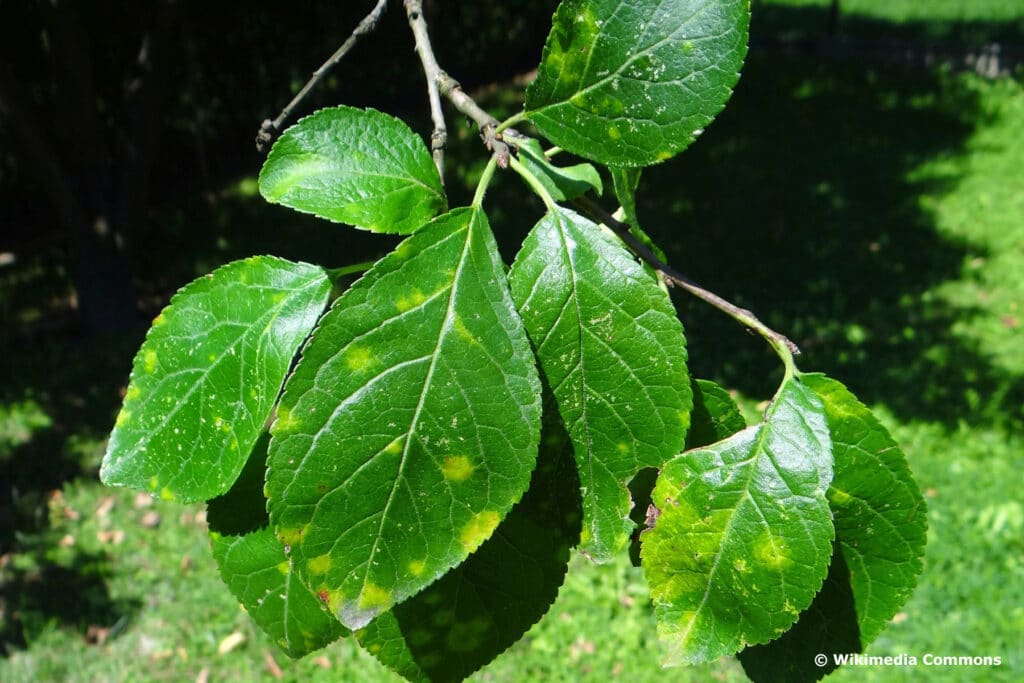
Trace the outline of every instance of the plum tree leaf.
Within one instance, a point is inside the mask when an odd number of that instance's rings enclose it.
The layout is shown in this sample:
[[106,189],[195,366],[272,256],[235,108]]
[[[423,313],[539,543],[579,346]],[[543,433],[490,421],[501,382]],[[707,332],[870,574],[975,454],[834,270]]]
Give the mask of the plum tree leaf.
[[551,142],[581,156],[612,166],[645,166],[667,159],[689,146],[719,112],[731,94],[746,54],[750,0],[564,0],[556,11],[536,79],[526,91],[526,114]]
[[694,404],[691,416],[691,424],[686,441],[686,450],[709,446],[730,436],[744,429],[747,425],[736,403],[725,389],[711,380],[694,379]]
[[899,447],[873,414],[842,384],[821,374],[804,374],[801,380],[822,399],[833,445],[836,472],[827,494],[833,513],[836,532],[836,553],[826,586],[793,629],[774,642],[746,649],[739,658],[752,678],[758,681],[815,681],[835,666],[821,668],[813,664],[814,653],[830,655],[864,651],[911,595],[921,570],[927,531],[926,505]]
[[269,257],[255,257],[227,264],[181,289],[155,321],[135,358],[130,382],[101,466],[100,478],[108,485],[129,486],[186,502],[209,499],[228,490],[243,467],[272,410],[294,356],[326,305],[332,284],[320,267]]
[[683,448],[692,400],[687,370],[685,340],[668,295],[653,282],[620,243],[590,221],[566,209],[557,208],[538,223],[525,240],[510,273],[512,294],[571,437],[581,480],[584,515],[581,550],[602,562],[624,547],[631,533],[629,482],[642,467],[659,467]]
[[509,294],[504,268],[484,213],[476,207],[446,213],[404,241],[337,300],[314,333],[286,387],[272,431],[267,491],[272,522],[304,583],[326,599],[332,611],[348,628],[358,629],[389,608],[420,591],[482,544],[527,488],[536,457],[541,413],[539,380],[528,341]]
[[713,445],[684,453],[664,466],[652,497],[660,512],[653,529],[643,533],[641,555],[658,622],[658,633],[666,652],[663,662],[666,666],[710,661],[736,652],[749,643],[765,642],[781,635],[811,602],[826,577],[834,532],[825,492],[832,477],[832,455],[821,400],[793,377],[786,379],[766,413],[765,420]]
[[356,634],[361,644],[386,665],[410,680],[460,681],[495,658],[523,636],[540,619],[554,601],[567,570],[571,547],[578,542],[581,518],[579,484],[567,434],[551,401],[546,402],[539,458],[529,489],[498,527],[493,535],[462,563],[420,593],[377,618]]
[[273,146],[260,174],[259,187],[264,198],[302,212],[376,232],[410,234],[446,208],[446,200],[439,174],[423,141],[401,120],[375,110],[339,106],[320,110],[287,129]]
[[321,648],[347,634],[347,630],[327,611],[315,595],[299,581],[291,569],[282,545],[270,527],[262,490],[266,464],[269,435],[264,433],[235,484],[226,494],[209,501],[207,510],[213,553],[223,580],[256,624],[269,635],[276,644],[291,657],[300,657]]
[[516,145],[520,162],[531,172],[544,187],[555,201],[566,201],[580,196],[591,190],[600,195],[603,189],[601,178],[595,167],[587,162],[566,167],[555,166],[544,153],[538,141],[534,139],[516,140]]

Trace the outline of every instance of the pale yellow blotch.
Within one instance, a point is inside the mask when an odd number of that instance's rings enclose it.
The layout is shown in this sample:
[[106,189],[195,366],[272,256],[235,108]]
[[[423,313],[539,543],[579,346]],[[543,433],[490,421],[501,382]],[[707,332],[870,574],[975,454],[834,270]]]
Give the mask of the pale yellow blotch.
[[364,586],[360,595],[359,606],[360,610],[365,610],[390,607],[393,603],[392,592],[368,582]]
[[460,316],[456,316],[454,320],[453,326],[457,334],[466,341],[475,343],[476,339],[467,327]]
[[125,397],[125,401],[131,401],[137,399],[141,393],[140,389],[136,386],[130,386],[126,392]]
[[217,360],[216,354],[210,353],[207,355],[207,359],[209,363],[213,363]]
[[277,415],[273,427],[273,433],[280,435],[295,430],[299,425],[299,420],[295,417],[290,409],[285,407],[279,406],[277,411]]
[[442,468],[442,474],[447,481],[461,482],[470,478],[474,471],[475,467],[467,456],[450,456],[445,458]]
[[307,568],[310,574],[322,575],[327,573],[331,566],[332,561],[329,554],[325,554],[311,559],[307,562]]
[[624,442],[619,442],[617,445],[617,450],[620,454],[625,455],[629,454],[630,448],[628,444]]
[[848,506],[854,499],[846,492],[833,488],[829,490],[829,501],[832,505],[841,507]]
[[288,528],[278,530],[278,538],[284,545],[293,546],[300,544],[305,533],[306,527],[300,528]]
[[734,561],[733,564],[734,569],[739,573],[743,574],[750,571],[747,566],[747,561],[741,558]]
[[286,575],[289,573],[290,569],[289,563],[287,561],[283,561],[277,565],[277,569],[282,575]]
[[500,521],[500,515],[494,511],[483,511],[474,515],[462,529],[459,536],[461,545],[466,552],[474,552],[483,542],[489,538]]
[[368,651],[372,654],[379,653],[383,647],[378,643],[373,643],[368,647]]
[[417,577],[422,575],[425,570],[426,566],[426,562],[423,560],[415,560],[408,563],[407,568],[408,572],[413,576]]
[[340,590],[330,590],[322,589],[319,594],[327,594],[327,605],[330,611],[334,614],[340,614],[344,600],[344,596]]
[[149,349],[145,353],[143,359],[143,365],[146,373],[151,374],[156,370],[157,362],[157,356],[156,351]]
[[421,290],[413,288],[408,294],[404,294],[398,297],[395,302],[395,306],[401,314],[415,307],[423,304],[427,298]]
[[149,487],[150,491],[156,491],[159,486],[159,482],[157,476],[152,476],[149,481]]
[[157,327],[164,324],[167,320],[162,312],[152,320],[152,327]]
[[131,415],[130,411],[124,410],[122,409],[118,414],[115,423],[115,427],[119,428],[124,426],[129,420]]
[[276,304],[282,302],[285,298],[285,292],[277,292],[270,297],[271,303]]
[[176,500],[175,494],[167,487],[163,487],[160,492],[160,499],[167,501],[172,501]]
[[384,452],[389,455],[397,455],[401,453],[405,442],[405,437],[397,437],[385,447]]
[[621,138],[621,133],[616,126],[613,125],[608,127],[607,132],[609,138],[613,140],[617,140]]
[[673,152],[666,150],[658,151],[657,158],[660,161],[664,161],[669,159],[673,157]]
[[569,100],[573,105],[579,108],[585,108],[586,103],[586,99],[582,93],[578,93]]
[[777,572],[785,569],[793,563],[782,541],[778,541],[774,539],[768,534],[764,532],[754,545],[753,554],[758,563]]
[[349,369],[358,372],[366,371],[374,362],[375,358],[372,352],[368,348],[357,346],[353,346],[348,349],[345,354],[345,363]]
[[581,529],[580,536],[580,544],[584,544],[589,543],[592,539],[592,533],[590,527],[585,528]]

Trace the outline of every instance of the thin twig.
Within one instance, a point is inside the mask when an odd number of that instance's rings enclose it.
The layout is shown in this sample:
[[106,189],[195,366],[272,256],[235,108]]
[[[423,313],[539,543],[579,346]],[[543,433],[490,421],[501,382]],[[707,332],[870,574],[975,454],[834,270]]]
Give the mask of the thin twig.
[[433,159],[443,183],[444,179],[444,156],[447,143],[447,131],[436,73],[440,70],[433,54],[425,20],[423,18],[422,4],[418,1],[412,2],[406,0],[405,5],[408,18],[415,37],[416,49],[420,57],[427,83],[429,104],[434,128],[431,138],[431,148]]
[[316,85],[330,69],[343,59],[346,54],[354,47],[361,37],[373,31],[378,24],[386,9],[388,0],[378,0],[374,8],[366,15],[340,47],[332,54],[330,58],[315,71],[303,87],[280,113],[276,119],[265,119],[262,123],[256,138],[257,149],[261,152],[265,151],[280,131],[294,109]]
[[441,69],[434,54],[422,8],[422,0],[404,0],[408,19],[416,40],[416,45],[428,83],[432,82],[436,83],[441,95],[447,98],[457,110],[472,120],[477,124],[484,143],[493,153],[498,166],[507,169],[510,153],[509,147],[503,140],[501,134],[497,132],[500,122],[483,109],[468,95],[464,92],[457,81]]
[[699,285],[670,267],[659,258],[641,241],[630,230],[630,226],[616,219],[598,204],[587,197],[581,197],[572,201],[575,206],[610,229],[642,260],[662,275],[668,284],[681,287],[695,296],[724,312],[731,317],[757,332],[779,351],[784,350],[793,355],[799,355],[800,351],[797,345],[786,336],[770,328],[759,320],[751,311],[737,306]]

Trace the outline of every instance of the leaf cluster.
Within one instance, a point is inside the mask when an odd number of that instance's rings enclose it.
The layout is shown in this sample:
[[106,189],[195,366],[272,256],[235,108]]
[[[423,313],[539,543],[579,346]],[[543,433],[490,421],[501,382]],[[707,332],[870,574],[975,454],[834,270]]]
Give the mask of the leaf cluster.
[[[752,679],[814,680],[824,674],[811,655],[859,651],[875,637],[910,594],[921,567],[925,530],[924,503],[897,445],[867,408],[836,380],[799,371],[787,346],[773,342],[786,374],[761,422],[748,426],[725,389],[690,376],[684,332],[669,296],[659,251],[638,226],[636,192],[642,167],[667,160],[687,147],[727,102],[745,55],[749,15],[746,1],[564,0],[556,11],[536,79],[527,90],[523,111],[501,125],[511,167],[546,206],[509,267],[501,259],[483,201],[500,157],[486,167],[471,206],[449,209],[441,177],[424,142],[401,121],[379,111],[340,106],[319,111],[287,130],[272,148],[259,179],[266,200],[358,228],[408,236],[332,301],[340,270],[262,256],[232,263],[184,287],[155,322],[139,353],[100,474],[105,482],[183,501],[208,501],[213,551],[224,580],[255,621],[291,656],[302,656],[348,634],[408,680],[460,680],[490,662],[537,622],[557,596],[573,548],[600,563],[632,548],[648,579],[665,666],[702,662],[737,653]],[[621,216],[652,256],[640,261],[608,219],[602,223],[568,206],[603,186],[593,162],[609,167]],[[571,166],[552,162],[560,148],[589,161]],[[512,127],[527,120],[536,128],[530,137]]]

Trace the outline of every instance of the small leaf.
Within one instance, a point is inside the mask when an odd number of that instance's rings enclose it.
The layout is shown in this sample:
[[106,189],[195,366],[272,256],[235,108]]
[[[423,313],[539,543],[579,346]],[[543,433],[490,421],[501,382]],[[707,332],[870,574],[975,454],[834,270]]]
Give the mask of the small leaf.
[[654,503],[661,511],[654,528],[642,536],[642,562],[655,608],[659,637],[666,648],[665,666],[711,661],[739,650],[747,643],[766,642],[782,634],[811,602],[826,577],[834,532],[825,493],[833,473],[828,431],[819,398],[795,378],[785,380],[762,422],[708,447],[684,453],[665,466],[654,492]]
[[745,428],[746,422],[735,402],[726,390],[714,382],[697,378],[694,382],[694,406],[691,415],[691,426],[687,437],[686,450],[708,446],[729,437]]
[[330,220],[377,232],[409,234],[445,209],[446,202],[440,177],[424,142],[401,120],[378,111],[339,106],[320,110],[287,129],[273,146],[260,174],[259,183],[261,194],[269,201]]
[[642,171],[642,168],[616,167],[611,167],[610,170],[613,182],[613,186],[616,197],[624,213],[624,221],[631,226],[637,226],[638,222],[636,210],[636,201],[635,197]]
[[553,165],[544,153],[538,141],[532,138],[520,141],[517,137],[516,143],[520,161],[541,183],[555,201],[566,201],[579,197],[592,189],[599,196],[603,188],[599,173],[591,164],[583,163],[567,167],[560,167]]
[[908,599],[921,571],[927,532],[926,506],[901,450],[877,418],[840,383],[820,374],[802,374],[802,381],[822,399],[833,443],[835,474],[827,495],[835,519],[837,549],[826,585],[793,629],[772,643],[744,650],[739,659],[755,681],[815,681],[836,667],[832,664],[822,669],[813,664],[814,654],[832,655],[860,652],[869,645]]
[[269,257],[256,257],[230,263],[180,289],[156,319],[134,361],[131,380],[102,464],[100,478],[108,485],[133,487],[185,502],[209,499],[228,490],[246,461],[271,412],[293,358],[326,304],[332,286],[322,268]]
[[356,634],[361,644],[385,664],[409,680],[460,681],[492,661],[525,634],[541,618],[555,600],[567,570],[571,547],[578,542],[581,519],[579,485],[567,435],[553,405],[546,409],[538,461],[529,490],[498,527],[493,536],[463,562],[425,590],[380,617]]
[[316,592],[326,591],[332,611],[350,628],[363,627],[379,614],[419,592],[483,543],[527,488],[535,462],[541,414],[539,381],[527,338],[512,303],[496,245],[483,212],[474,208],[446,213],[403,242],[336,301],[308,343],[283,395],[274,427],[267,487],[271,518],[301,577]]
[[276,644],[291,657],[300,657],[323,647],[346,634],[346,630],[325,609],[319,600],[300,582],[291,569],[281,543],[270,528],[262,486],[266,464],[268,435],[264,434],[235,484],[227,494],[209,501],[207,510],[214,557],[223,580],[256,624],[269,635]]
[[730,95],[746,53],[750,0],[564,0],[556,11],[536,79],[526,91],[526,114],[551,142],[576,154],[611,166],[645,166],[668,159],[688,146],[721,110]]
[[686,366],[685,338],[667,294],[650,279],[617,239],[608,236],[598,226],[571,211],[560,208],[544,217],[528,235],[510,273],[513,296],[573,442],[583,490],[584,523],[580,550],[603,562],[625,546],[631,533],[629,482],[642,467],[659,467],[683,448],[692,400]]

